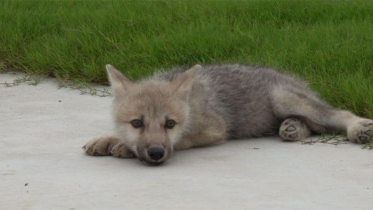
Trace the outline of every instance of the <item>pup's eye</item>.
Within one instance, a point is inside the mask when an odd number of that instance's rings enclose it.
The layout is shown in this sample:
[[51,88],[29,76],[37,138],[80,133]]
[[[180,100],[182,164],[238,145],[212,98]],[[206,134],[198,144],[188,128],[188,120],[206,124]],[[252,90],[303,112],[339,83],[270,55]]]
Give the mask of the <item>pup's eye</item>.
[[133,120],[132,119],[131,124],[134,128],[138,128],[143,127],[143,122],[139,120]]
[[173,120],[167,120],[165,126],[165,128],[171,129],[175,126],[176,122]]

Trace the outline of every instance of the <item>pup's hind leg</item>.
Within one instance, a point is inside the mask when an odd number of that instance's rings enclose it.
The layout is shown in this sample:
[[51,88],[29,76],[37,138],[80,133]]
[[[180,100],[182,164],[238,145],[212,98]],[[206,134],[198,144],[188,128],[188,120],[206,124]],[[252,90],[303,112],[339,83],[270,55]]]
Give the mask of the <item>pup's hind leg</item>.
[[279,131],[279,135],[283,140],[288,141],[298,141],[304,139],[309,136],[311,132],[307,125],[301,120],[296,118],[287,118],[281,125]]
[[352,123],[347,127],[347,132],[349,140],[354,142],[361,143],[365,143],[369,141],[373,140],[373,122],[372,120],[360,118],[361,119],[358,119]]
[[348,111],[336,109],[319,99],[314,93],[304,89],[298,89],[283,85],[279,85],[271,91],[271,100],[274,111],[277,117],[285,119],[291,116],[299,116],[305,119],[306,124],[310,124],[309,128],[316,133],[329,132],[337,132],[346,131],[350,141],[358,143],[364,143],[373,138],[373,120],[361,118]]

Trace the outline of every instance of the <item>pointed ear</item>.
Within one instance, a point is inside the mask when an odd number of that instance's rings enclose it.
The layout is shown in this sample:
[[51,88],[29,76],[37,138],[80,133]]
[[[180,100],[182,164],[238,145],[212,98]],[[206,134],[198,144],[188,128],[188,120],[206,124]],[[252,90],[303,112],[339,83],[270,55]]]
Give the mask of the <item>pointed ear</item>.
[[116,96],[123,95],[128,89],[131,84],[131,82],[120,72],[111,65],[107,63],[106,68],[111,86],[114,96]]
[[195,79],[200,72],[202,68],[202,66],[197,64],[191,68],[175,78],[171,83],[176,86],[175,92],[178,92],[183,94],[184,95],[188,95],[188,94],[192,88]]

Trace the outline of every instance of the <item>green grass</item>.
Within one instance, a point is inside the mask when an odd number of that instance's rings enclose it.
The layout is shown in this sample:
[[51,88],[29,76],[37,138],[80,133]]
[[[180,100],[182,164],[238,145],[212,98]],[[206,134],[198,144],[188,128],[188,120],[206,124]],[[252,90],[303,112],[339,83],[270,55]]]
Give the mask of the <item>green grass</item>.
[[353,110],[357,114],[373,118],[373,1],[293,0],[223,1],[84,1],[49,1],[1,0],[0,5],[0,66],[4,66],[8,69],[18,69],[30,74],[41,74],[83,82],[107,83],[103,65],[110,63],[120,69],[131,79],[138,79],[147,75],[159,68],[167,68],[179,65],[237,62],[246,64],[267,66],[293,72],[304,79],[329,102],[336,106]]

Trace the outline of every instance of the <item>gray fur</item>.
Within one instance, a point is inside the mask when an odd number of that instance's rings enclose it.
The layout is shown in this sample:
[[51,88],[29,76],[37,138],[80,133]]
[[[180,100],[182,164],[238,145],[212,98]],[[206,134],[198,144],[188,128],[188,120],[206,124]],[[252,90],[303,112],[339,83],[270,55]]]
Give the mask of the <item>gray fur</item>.
[[[203,95],[207,99],[207,103],[203,106],[213,110],[224,118],[227,124],[227,138],[231,139],[255,137],[274,134],[282,121],[293,114],[286,114],[282,116],[276,113],[273,105],[274,101],[271,97],[271,93],[274,88],[282,87],[290,92],[293,92],[299,96],[305,98],[322,112],[328,110],[331,106],[320,100],[316,93],[310,91],[305,83],[293,76],[283,74],[268,68],[253,67],[235,64],[235,65],[228,64],[226,65],[214,65],[204,66],[202,71],[195,81],[195,86],[204,85]],[[172,80],[175,77],[189,68],[179,68],[167,73],[162,73],[165,75],[155,74],[158,79]],[[201,89],[194,88],[192,94],[191,98],[195,98],[195,95],[200,94]]]
[[[181,67],[168,71],[159,71],[150,78],[137,82],[131,82],[112,66],[107,64],[107,69],[114,93],[113,114],[117,135],[96,138],[87,143],[83,148],[88,155],[111,155],[128,158],[135,157],[148,164],[160,164],[169,158],[173,150],[179,150],[221,143],[229,139],[247,138],[278,134],[284,141],[299,141],[309,136],[312,132],[317,133],[346,131],[350,141],[358,143],[364,143],[373,138],[373,121],[359,117],[347,111],[334,108],[307,87],[306,83],[290,75],[266,68],[254,67],[235,64],[209,65],[203,67],[196,65],[190,69]],[[153,147],[162,148],[165,152],[163,158],[156,161],[151,159],[147,153]],[[166,121],[170,119],[177,123],[174,128],[169,129],[164,126]],[[133,120],[139,120],[144,124],[140,129],[130,125]]]

